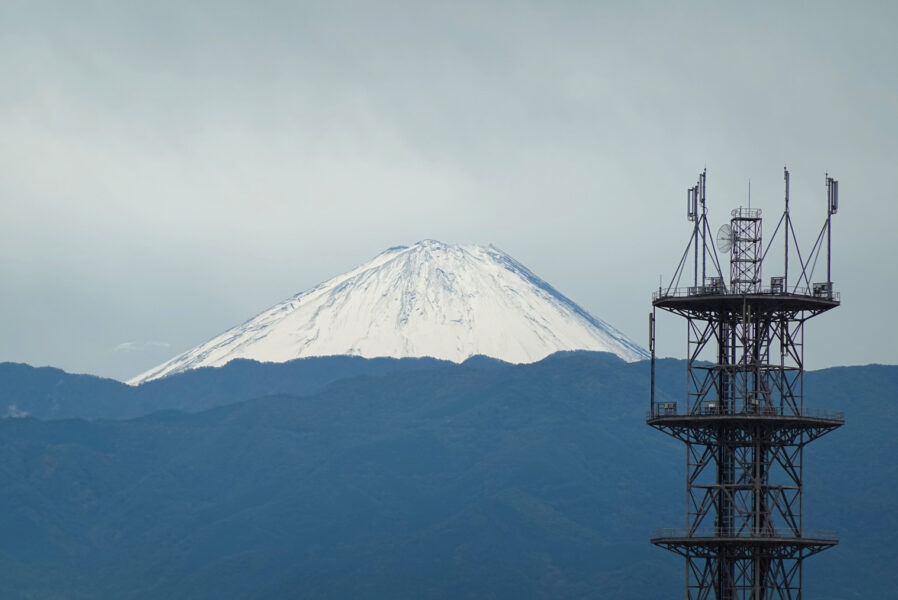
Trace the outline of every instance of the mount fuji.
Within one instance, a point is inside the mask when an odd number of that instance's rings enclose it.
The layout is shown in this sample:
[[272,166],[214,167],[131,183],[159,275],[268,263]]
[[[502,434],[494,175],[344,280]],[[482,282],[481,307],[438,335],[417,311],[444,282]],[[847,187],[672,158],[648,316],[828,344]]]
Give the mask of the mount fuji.
[[533,363],[557,351],[576,350],[606,351],[630,362],[648,358],[647,352],[609,324],[591,315],[494,245],[450,245],[427,239],[414,245],[390,248],[360,267],[293,296],[203,344],[185,352],[127,382],[134,385],[198,367],[221,366],[238,357],[263,362],[282,362],[310,356],[353,355],[364,357],[432,357],[458,362],[480,354],[513,363]]

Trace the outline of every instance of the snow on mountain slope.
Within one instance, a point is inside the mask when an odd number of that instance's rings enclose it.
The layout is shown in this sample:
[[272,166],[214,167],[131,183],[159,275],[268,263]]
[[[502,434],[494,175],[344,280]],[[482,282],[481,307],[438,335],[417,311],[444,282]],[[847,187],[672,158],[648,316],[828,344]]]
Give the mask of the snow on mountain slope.
[[493,246],[457,246],[426,239],[411,246],[388,249],[364,265],[281,302],[248,321],[130,380],[133,385],[201,366],[220,366],[237,357],[266,362],[282,362],[308,356],[355,355],[366,357],[411,357],[428,356],[460,362],[478,353],[514,363],[535,362],[552,353],[564,350],[608,351],[630,362],[648,357],[646,351],[604,321],[596,319],[508,255]]

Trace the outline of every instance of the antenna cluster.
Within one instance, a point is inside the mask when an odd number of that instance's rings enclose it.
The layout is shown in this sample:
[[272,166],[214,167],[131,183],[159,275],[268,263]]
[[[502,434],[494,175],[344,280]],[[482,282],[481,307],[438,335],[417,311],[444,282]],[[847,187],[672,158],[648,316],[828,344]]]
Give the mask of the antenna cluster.
[[[702,171],[695,185],[687,189],[687,221],[694,223],[692,235],[666,291],[671,292],[678,288],[687,270],[688,258],[692,254],[693,274],[691,290],[722,287],[729,293],[744,291],[737,283],[749,275],[752,282],[761,274],[761,265],[782,228],[784,237],[783,256],[783,275],[776,282],[777,287],[794,293],[800,290],[816,290],[821,294],[831,289],[831,216],[838,212],[838,181],[826,174],[827,200],[827,217],[815,243],[806,258],[800,249],[790,215],[790,173],[784,166],[784,210],[766,247],[761,247],[760,209],[740,208],[731,211],[731,220],[717,228],[716,236],[711,234],[706,197],[706,170]],[[812,277],[823,249],[825,236],[827,273],[825,282],[813,284]],[[790,288],[789,271],[790,254],[797,256],[800,270],[799,275]],[[730,258],[730,275],[728,283],[717,251]]]

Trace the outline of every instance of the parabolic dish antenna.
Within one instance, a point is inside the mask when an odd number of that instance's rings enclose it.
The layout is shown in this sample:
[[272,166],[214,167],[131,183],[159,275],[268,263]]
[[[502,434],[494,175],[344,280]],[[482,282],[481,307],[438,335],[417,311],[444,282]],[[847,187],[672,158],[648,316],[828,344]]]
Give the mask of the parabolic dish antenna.
[[724,224],[718,230],[716,238],[718,249],[722,252],[729,253],[732,248],[734,240],[733,239],[733,231],[730,224]]

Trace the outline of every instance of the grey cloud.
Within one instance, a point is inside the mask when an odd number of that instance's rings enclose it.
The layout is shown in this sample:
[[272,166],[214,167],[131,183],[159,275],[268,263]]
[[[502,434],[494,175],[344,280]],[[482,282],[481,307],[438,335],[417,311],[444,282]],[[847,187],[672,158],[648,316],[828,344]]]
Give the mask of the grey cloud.
[[[127,378],[242,321],[267,306],[363,262],[386,247],[430,237],[450,242],[496,243],[589,310],[641,342],[650,294],[660,274],[669,277],[690,230],[681,216],[684,191],[707,164],[712,222],[718,226],[745,197],[746,181],[752,178],[753,200],[771,216],[781,211],[781,168],[787,162],[793,175],[793,208],[801,239],[810,245],[823,216],[823,172],[828,169],[841,180],[843,205],[834,227],[834,274],[845,305],[809,328],[817,347],[808,358],[811,367],[845,363],[898,362],[896,350],[865,332],[863,323],[891,320],[882,299],[898,291],[887,260],[898,252],[890,224],[898,215],[890,174],[898,148],[898,44],[892,31],[898,9],[893,3],[815,4],[812,12],[799,6],[628,3],[420,3],[42,2],[0,6],[0,65],[7,76],[0,104],[3,218],[0,222],[0,274],[9,293],[0,298],[0,314],[20,316],[0,323],[0,358]],[[662,325],[661,353],[681,354],[680,331]],[[108,352],[126,340],[168,339],[172,346]]]

